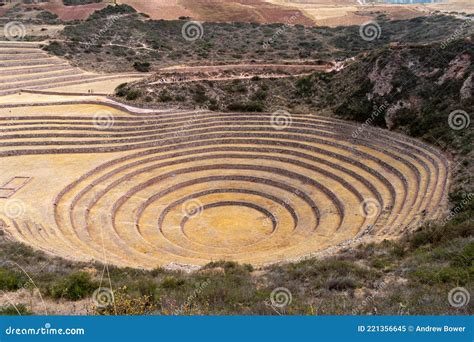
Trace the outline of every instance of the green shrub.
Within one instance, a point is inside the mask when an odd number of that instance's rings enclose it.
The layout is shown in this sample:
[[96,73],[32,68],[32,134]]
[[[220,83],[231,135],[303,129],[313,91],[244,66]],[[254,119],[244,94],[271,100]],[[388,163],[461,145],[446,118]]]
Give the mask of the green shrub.
[[52,287],[50,292],[52,297],[56,299],[60,299],[62,298],[75,301],[75,300],[79,300],[91,295],[99,286],[99,284],[92,280],[89,274],[84,272],[76,272],[78,273],[73,273],[66,277],[58,281]]
[[464,247],[462,251],[461,251],[456,255],[453,258],[452,262],[453,266],[469,268],[474,266],[474,242],[471,242]]
[[193,96],[193,100],[198,103],[203,103],[209,100],[209,98],[206,94],[205,89],[202,85],[197,85],[193,90],[194,95]]
[[354,289],[358,286],[357,285],[354,279],[346,277],[342,277],[338,278],[332,278],[328,280],[326,285],[329,290],[343,291],[346,290]]
[[119,85],[115,88],[115,94],[120,97],[123,97],[127,95],[128,91],[126,87],[127,87],[128,83],[123,83]]
[[167,90],[163,90],[160,94],[159,97],[159,101],[162,102],[169,102],[173,100],[173,98]]
[[248,101],[250,102],[235,102],[228,105],[228,110],[234,111],[251,112],[262,112],[264,109],[264,105],[260,102],[252,101]]
[[310,75],[299,79],[296,83],[296,88],[298,89],[298,93],[303,96],[307,96],[311,94],[312,92],[312,87],[313,83]]
[[63,45],[60,43],[56,41],[54,41],[44,48],[44,49],[49,52],[55,55],[60,56],[64,56],[66,53],[66,51]]
[[138,292],[143,296],[149,296],[150,298],[154,298],[154,296],[157,290],[158,286],[154,280],[148,279],[144,278],[146,279],[139,279],[137,286]]
[[114,291],[114,300],[113,305],[109,305],[105,307],[96,307],[96,314],[101,315],[107,316],[114,315],[126,316],[139,315],[148,315],[154,313],[157,309],[152,297],[147,295],[139,296],[133,296],[126,291],[126,287],[122,287]]
[[184,284],[184,280],[182,279],[178,279],[172,276],[168,276],[162,281],[161,286],[162,288],[169,289],[175,289],[183,285]]
[[64,5],[67,6],[73,6],[89,4],[94,3],[99,3],[103,1],[101,0],[63,0]]
[[47,24],[52,24],[50,25],[58,24],[60,21],[58,16],[48,11],[43,11],[39,13],[36,18]]
[[24,304],[14,305],[16,306],[11,305],[5,306],[0,306],[0,316],[15,316],[20,315],[22,316],[27,315],[31,315],[31,313]]
[[266,99],[268,95],[269,94],[265,91],[261,89],[260,89],[254,93],[251,98],[254,101],[262,101]]
[[[456,216],[453,220],[443,225],[426,225],[417,230],[410,238],[409,243],[411,248],[415,249],[425,245],[432,245],[436,246],[442,243],[445,243],[450,240],[462,237],[465,238],[474,235],[474,231],[472,228],[472,223],[467,220],[464,222],[457,222],[458,219],[466,219],[469,217],[464,217],[463,213]],[[471,213],[466,209],[467,216]]]
[[0,290],[8,291],[12,291],[16,290],[20,288],[26,284],[26,278],[21,275],[18,273],[2,268],[0,268]]
[[112,6],[110,5],[100,10],[96,11],[87,19],[88,21],[95,20],[103,18],[107,18],[107,17],[112,15],[129,14],[136,13],[136,10],[132,7],[128,5],[124,4],[120,4],[122,5],[118,5]]
[[433,265],[426,265],[410,273],[410,278],[415,281],[421,284],[437,285],[445,283],[450,284],[454,286],[461,285],[465,285],[469,278],[469,273],[467,269],[456,267],[451,267],[449,266],[439,269],[439,267],[433,267]]
[[138,61],[134,63],[133,66],[135,69],[136,70],[140,72],[149,72],[151,67],[151,66],[149,62],[138,62]]
[[141,95],[141,94],[139,90],[132,89],[127,92],[126,99],[132,101],[138,99]]

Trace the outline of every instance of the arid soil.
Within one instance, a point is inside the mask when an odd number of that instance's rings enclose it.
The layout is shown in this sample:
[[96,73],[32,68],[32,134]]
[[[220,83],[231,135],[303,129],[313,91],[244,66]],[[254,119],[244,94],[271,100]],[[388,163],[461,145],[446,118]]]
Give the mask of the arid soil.
[[290,8],[272,4],[261,0],[174,0],[170,1],[164,0],[145,1],[135,0],[119,0],[118,3],[128,4],[135,8],[139,11],[147,14],[154,19],[177,19],[178,17],[187,16],[197,20],[219,22],[256,22],[261,23],[284,22],[290,21],[294,24],[298,24],[313,25],[312,20],[308,18],[296,8]]

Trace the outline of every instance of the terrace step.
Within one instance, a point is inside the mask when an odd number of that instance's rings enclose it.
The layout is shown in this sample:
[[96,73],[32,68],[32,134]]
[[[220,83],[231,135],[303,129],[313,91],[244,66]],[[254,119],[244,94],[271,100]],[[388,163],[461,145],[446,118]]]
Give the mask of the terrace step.
[[26,54],[5,54],[0,49],[0,63],[4,61],[11,61],[15,60],[19,61],[26,60],[33,60],[40,59],[49,58],[51,57],[47,54],[43,52],[39,52]]
[[87,77],[83,76],[79,76],[79,80],[74,80],[59,82],[52,82],[54,79],[50,81],[44,81],[26,86],[17,87],[13,87],[9,89],[0,90],[0,96],[18,93],[22,90],[36,90],[54,88],[73,85],[91,83],[115,79],[120,78],[128,77],[129,76],[119,75],[102,76],[94,75],[88,75]]
[[5,41],[0,41],[0,48],[15,49],[30,49],[35,48],[39,49],[43,44],[42,43],[32,42],[23,42]]
[[46,58],[42,58],[38,60],[20,60],[5,62],[0,62],[0,67],[10,67],[27,66],[44,65],[42,66],[63,64],[65,62],[61,60],[53,57],[48,57]]
[[24,48],[26,49],[0,49],[0,54],[7,55],[14,55],[19,54],[24,55],[35,54],[43,51],[39,49],[28,49]]
[[42,65],[34,67],[13,67],[0,69],[0,76],[5,75],[10,76],[32,74],[54,71],[70,69],[71,65],[64,63],[65,64],[49,65]]
[[13,84],[18,82],[27,81],[33,81],[43,79],[50,79],[66,76],[73,76],[83,74],[82,70],[75,68],[71,68],[69,69],[62,70],[46,73],[41,73],[30,75],[29,74],[15,77],[0,77],[0,81],[5,84]]

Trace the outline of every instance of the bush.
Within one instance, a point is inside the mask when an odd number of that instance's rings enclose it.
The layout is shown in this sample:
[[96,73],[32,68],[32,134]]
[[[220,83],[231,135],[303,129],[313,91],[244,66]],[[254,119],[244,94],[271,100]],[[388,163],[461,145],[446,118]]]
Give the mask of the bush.
[[474,242],[471,242],[464,247],[462,251],[461,251],[456,255],[454,257],[451,263],[455,266],[468,268],[471,267],[474,260]]
[[52,25],[56,24],[60,22],[59,17],[55,14],[52,13],[48,11],[42,11],[37,15],[37,19],[38,19],[47,24],[52,24]]
[[133,65],[133,66],[137,71],[142,72],[149,72],[151,66],[149,62],[135,62]]
[[140,91],[138,90],[132,90],[134,89],[127,91],[126,99],[132,101],[138,99],[141,95]]
[[101,0],[63,0],[64,5],[67,6],[74,6],[88,4],[95,3],[99,3],[103,1]]
[[22,287],[26,283],[26,279],[19,274],[2,268],[0,268],[0,290],[8,291],[12,291],[17,290]]
[[126,287],[122,287],[114,291],[114,303],[104,308],[97,308],[96,313],[100,315],[144,315],[153,313],[157,309],[151,297],[146,295],[137,297],[133,297],[126,292]]
[[154,299],[155,295],[156,292],[158,287],[155,281],[150,279],[144,278],[142,279],[138,279],[136,286],[136,288],[140,294],[142,296],[146,296],[152,299]]
[[162,102],[169,102],[173,100],[173,98],[167,90],[163,90],[160,94],[159,97],[159,101]]
[[127,83],[123,83],[119,85],[118,85],[115,90],[115,94],[120,97],[122,97],[126,96],[128,91],[126,87],[129,84]]
[[469,278],[469,272],[463,268],[453,267],[433,268],[431,264],[418,269],[410,274],[410,278],[415,281],[421,284],[437,285],[442,284],[451,284],[452,286],[465,285]]
[[266,99],[268,95],[268,94],[265,90],[259,89],[259,90],[255,92],[252,96],[252,100],[257,101],[262,101]]
[[303,96],[308,96],[311,94],[312,90],[312,81],[311,76],[307,76],[299,79],[296,83],[296,88],[298,89],[298,93]]
[[90,17],[89,15],[88,21],[93,20],[104,18],[108,18],[107,17],[112,15],[129,14],[136,13],[136,10],[132,7],[128,5],[124,4],[120,4],[122,5],[118,5],[112,6],[110,5],[105,8],[102,9],[94,12]]
[[199,85],[193,89],[194,94],[193,96],[193,100],[198,103],[203,103],[209,100],[208,96],[206,94],[205,89],[203,86]]
[[88,273],[82,272],[77,272],[79,273],[74,273],[60,280],[52,286],[51,291],[51,296],[56,299],[60,299],[62,298],[75,301],[75,300],[79,300],[91,295],[100,285],[93,281]]
[[54,41],[44,48],[44,49],[49,52],[57,56],[64,56],[66,53],[66,51],[63,45],[60,43],[56,41]]
[[27,315],[31,315],[31,313],[24,304],[20,304],[15,306],[11,305],[5,306],[0,306],[0,316],[15,316],[19,315],[23,316]]
[[234,111],[251,112],[262,112],[264,109],[264,105],[260,102],[252,101],[248,101],[250,102],[235,102],[228,105],[228,110]]
[[417,230],[409,240],[410,246],[414,249],[418,248],[422,246],[431,244],[435,246],[453,239],[461,237],[466,238],[474,234],[471,223],[467,221],[466,222],[456,223],[454,220],[444,225],[426,225]]
[[342,291],[347,290],[354,289],[358,286],[357,285],[354,279],[346,277],[341,277],[343,278],[333,278],[328,280],[327,283],[327,288],[330,290]]
[[184,284],[184,280],[182,279],[176,279],[175,277],[171,276],[167,276],[163,281],[161,284],[161,287],[167,289],[175,289],[183,285]]

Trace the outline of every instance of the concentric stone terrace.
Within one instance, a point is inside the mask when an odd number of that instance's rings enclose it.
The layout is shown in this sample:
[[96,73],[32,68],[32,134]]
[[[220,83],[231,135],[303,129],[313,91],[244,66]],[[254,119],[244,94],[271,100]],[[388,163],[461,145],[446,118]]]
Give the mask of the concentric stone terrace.
[[136,73],[114,74],[98,74],[85,71],[70,65],[67,60],[61,59],[57,57],[49,55],[40,48],[47,43],[30,42],[0,41],[0,96],[18,93],[25,90],[40,90],[51,89],[54,91],[70,91],[74,92],[79,91],[96,90],[103,92],[112,89],[110,84],[117,85],[121,83],[139,79],[143,76]]
[[[124,266],[151,268],[171,264],[202,265],[214,260],[226,259],[259,265],[309,256],[362,239],[370,240],[394,237],[426,220],[440,217],[443,213],[449,173],[448,161],[439,151],[418,141],[382,130],[367,128],[356,136],[357,126],[347,122],[312,115],[260,114],[172,111],[140,115],[97,105],[36,107],[34,115],[26,114],[23,108],[4,109],[0,124],[0,178],[5,183],[15,176],[31,177],[30,181],[11,198],[0,200],[8,232],[16,238],[36,247],[65,257],[83,260],[93,259]],[[24,208],[19,215],[8,215],[8,207],[14,204]]]

